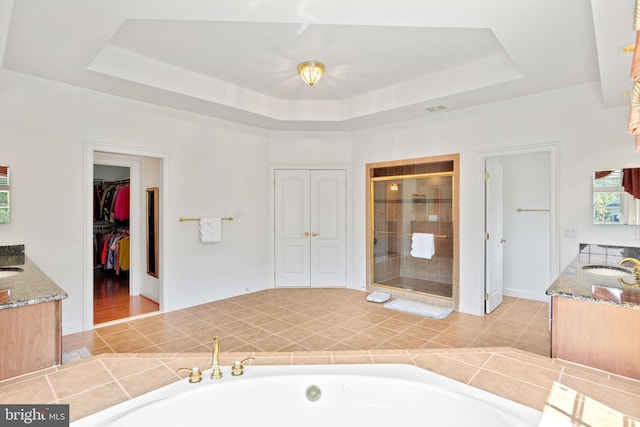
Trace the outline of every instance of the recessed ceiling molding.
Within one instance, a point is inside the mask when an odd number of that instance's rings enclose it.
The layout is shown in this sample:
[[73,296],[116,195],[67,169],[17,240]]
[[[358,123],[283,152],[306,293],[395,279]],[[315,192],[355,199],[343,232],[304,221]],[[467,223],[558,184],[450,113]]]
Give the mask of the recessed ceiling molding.
[[421,78],[352,98],[349,104],[350,108],[349,117],[354,118],[405,106],[423,103],[428,101],[513,81],[524,78],[522,74],[515,66],[506,54],[502,54],[439,72],[427,75]]
[[92,71],[181,95],[230,107],[280,121],[331,122],[344,121],[432,99],[519,79],[522,76],[505,53],[441,72],[435,73],[400,84],[342,101],[281,100],[210,77],[178,67],[111,45],[107,44],[86,68]]
[[[448,112],[492,102],[580,84],[627,77],[627,84],[612,91],[619,100],[621,91],[628,89],[629,55],[620,55],[619,48],[631,40],[631,30],[621,24],[629,15],[616,16],[635,0],[620,0],[620,7],[610,8],[610,0],[569,0],[541,3],[534,0],[500,3],[500,10],[469,0],[453,7],[449,0],[378,2],[325,0],[321,2],[285,0],[276,7],[265,1],[204,2],[200,0],[186,0],[155,5],[119,1],[102,10],[86,0],[43,0],[5,1],[1,21],[6,23],[0,37],[5,47],[2,65],[4,69],[135,100],[271,129],[349,130],[424,117],[424,105],[446,104]],[[321,83],[311,91],[301,85],[295,73],[296,63],[315,58],[331,65]],[[598,71],[599,33],[609,39],[616,34],[612,52],[627,65],[605,60]],[[544,37],[529,37],[536,22],[545,22]],[[624,34],[618,39],[618,27]]]
[[176,94],[238,109],[250,113],[281,121],[309,120],[314,121],[338,121],[343,120],[341,101],[285,101],[274,98],[197,73],[128,51],[111,45],[106,45],[87,68],[89,70]]

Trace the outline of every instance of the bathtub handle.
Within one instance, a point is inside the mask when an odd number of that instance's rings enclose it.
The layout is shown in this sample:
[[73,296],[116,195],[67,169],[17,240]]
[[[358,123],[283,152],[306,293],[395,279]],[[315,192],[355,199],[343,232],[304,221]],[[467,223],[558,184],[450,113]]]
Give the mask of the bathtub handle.
[[244,368],[243,363],[247,361],[248,360],[252,360],[255,358],[253,357],[248,357],[240,361],[235,361],[231,369],[231,375],[236,376],[243,375],[244,372],[243,369]]
[[194,368],[179,368],[175,371],[177,372],[186,371],[184,370],[190,371],[189,378],[189,382],[192,383],[197,383],[201,381],[202,379],[202,374],[201,370],[197,367],[192,367]]

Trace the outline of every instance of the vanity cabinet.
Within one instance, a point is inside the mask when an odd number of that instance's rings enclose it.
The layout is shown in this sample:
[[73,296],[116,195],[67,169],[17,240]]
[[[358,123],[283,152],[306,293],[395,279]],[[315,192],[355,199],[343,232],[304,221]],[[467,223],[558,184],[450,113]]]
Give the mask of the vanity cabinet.
[[553,296],[551,302],[551,321],[552,357],[581,364],[636,379],[640,379],[640,309],[627,306],[594,302],[559,296]]
[[61,364],[61,354],[62,350],[61,341],[61,300],[52,301],[9,308],[0,310],[0,323],[1,327],[0,338],[0,380],[9,378]]
[[18,247],[0,247],[0,266],[11,266],[18,267],[23,271],[18,274],[0,279],[0,290],[10,290],[9,300],[0,304],[0,381],[9,378],[62,364],[62,343],[61,318],[62,302],[68,295],[28,258],[24,256],[24,246]]

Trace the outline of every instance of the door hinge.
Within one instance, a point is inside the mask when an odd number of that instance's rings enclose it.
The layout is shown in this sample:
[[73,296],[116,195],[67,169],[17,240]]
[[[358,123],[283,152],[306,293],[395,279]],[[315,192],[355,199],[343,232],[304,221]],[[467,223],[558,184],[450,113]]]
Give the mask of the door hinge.
[[487,301],[489,300],[489,293],[485,292],[484,296],[484,300]]
[[484,235],[484,240],[487,241],[489,240],[490,236],[488,232],[485,232]]
[[484,172],[484,178],[485,180],[489,180],[490,176],[490,173],[488,172]]

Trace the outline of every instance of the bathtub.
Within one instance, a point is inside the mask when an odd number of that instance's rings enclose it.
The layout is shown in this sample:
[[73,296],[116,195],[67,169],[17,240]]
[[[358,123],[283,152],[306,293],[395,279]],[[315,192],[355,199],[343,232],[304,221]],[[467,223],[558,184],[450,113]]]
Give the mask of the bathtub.
[[411,365],[395,364],[341,365],[246,366],[244,375],[236,377],[230,375],[229,368],[223,370],[223,378],[216,381],[210,380],[210,371],[204,371],[202,382],[193,384],[184,379],[71,423],[72,427],[104,426],[135,427],[146,425],[161,426],[279,426],[365,426],[369,427],[432,426],[483,426],[490,427],[513,426],[537,426],[542,418],[541,412],[467,385]]

